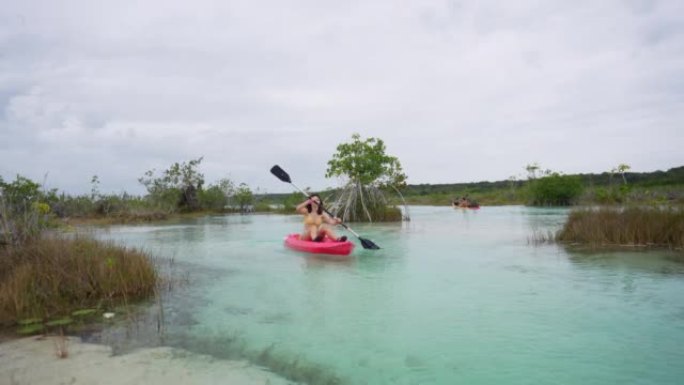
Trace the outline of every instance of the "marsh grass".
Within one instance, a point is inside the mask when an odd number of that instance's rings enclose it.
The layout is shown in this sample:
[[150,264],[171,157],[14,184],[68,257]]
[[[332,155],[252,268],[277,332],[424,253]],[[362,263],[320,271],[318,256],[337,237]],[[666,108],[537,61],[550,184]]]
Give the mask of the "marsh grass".
[[158,279],[151,257],[139,251],[83,237],[67,238],[44,236],[22,246],[0,248],[0,326],[11,326],[28,319],[39,319],[45,322],[61,317],[66,317],[79,310],[93,308],[100,309],[111,308],[153,295]]
[[559,242],[597,246],[610,246],[614,245],[627,246],[647,246],[666,247],[680,249],[684,248],[684,210],[676,208],[636,207],[620,208],[580,209],[571,212],[564,226],[555,237]]

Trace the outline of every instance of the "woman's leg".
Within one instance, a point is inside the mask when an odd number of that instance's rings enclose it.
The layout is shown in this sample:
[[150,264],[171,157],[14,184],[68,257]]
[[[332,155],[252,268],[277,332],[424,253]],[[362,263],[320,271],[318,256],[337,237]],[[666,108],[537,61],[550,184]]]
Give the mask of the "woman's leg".
[[323,234],[329,238],[333,240],[340,241],[344,241],[347,239],[345,235],[344,237],[338,238],[335,232],[329,227],[324,227],[320,230],[319,234]]
[[337,239],[335,234],[330,228],[326,226],[322,226],[320,230],[319,229],[319,233],[325,236],[334,240]]
[[316,236],[311,238],[313,239],[320,242],[324,240],[324,239],[327,235],[328,234],[325,225],[322,225],[315,229],[316,234],[314,235]]

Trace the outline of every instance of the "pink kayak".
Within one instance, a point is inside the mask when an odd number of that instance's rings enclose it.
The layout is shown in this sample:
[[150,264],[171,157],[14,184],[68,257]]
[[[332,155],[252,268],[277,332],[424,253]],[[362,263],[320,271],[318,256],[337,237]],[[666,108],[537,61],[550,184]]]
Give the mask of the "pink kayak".
[[348,241],[339,242],[326,237],[322,242],[304,241],[300,240],[300,234],[290,234],[285,239],[285,245],[292,249],[311,253],[339,255],[348,255],[352,252],[354,245],[352,242]]

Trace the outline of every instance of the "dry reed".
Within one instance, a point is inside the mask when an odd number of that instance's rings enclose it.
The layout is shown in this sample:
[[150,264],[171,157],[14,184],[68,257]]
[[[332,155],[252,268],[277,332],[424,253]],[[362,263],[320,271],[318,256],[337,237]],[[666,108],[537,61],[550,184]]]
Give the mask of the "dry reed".
[[571,212],[562,230],[558,233],[557,240],[562,242],[597,245],[660,246],[658,247],[684,248],[684,210],[676,208],[629,207],[620,209],[613,208],[583,209]]

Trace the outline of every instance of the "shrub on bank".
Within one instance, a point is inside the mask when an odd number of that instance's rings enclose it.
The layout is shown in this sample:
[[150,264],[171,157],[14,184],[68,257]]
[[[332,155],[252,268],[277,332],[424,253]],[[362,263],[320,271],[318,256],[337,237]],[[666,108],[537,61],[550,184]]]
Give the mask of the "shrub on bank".
[[145,298],[153,294],[158,277],[150,257],[139,251],[85,238],[66,239],[62,238],[43,237],[18,247],[7,247],[0,249],[0,325],[9,326],[26,319],[37,318],[45,320],[61,316],[66,316],[79,309],[94,308],[108,308]]
[[387,206],[384,210],[377,214],[376,221],[383,222],[398,222],[402,221],[403,217],[401,209],[397,207],[393,206]]
[[50,206],[41,200],[42,194],[40,190],[40,185],[24,177],[17,176],[16,180],[10,183],[5,183],[0,177],[0,245],[17,245],[38,237],[47,224],[47,218],[50,211]]
[[633,207],[624,209],[608,208],[603,208],[596,210],[588,209],[576,210],[571,212],[565,225],[558,234],[557,239],[562,242],[580,243],[594,245],[648,245],[684,248],[684,210],[673,208],[660,208]]
[[583,188],[580,176],[566,175],[562,175],[558,173],[553,173],[538,179],[531,180],[528,185],[529,192],[532,205],[541,206],[565,206],[574,204],[582,192]]

